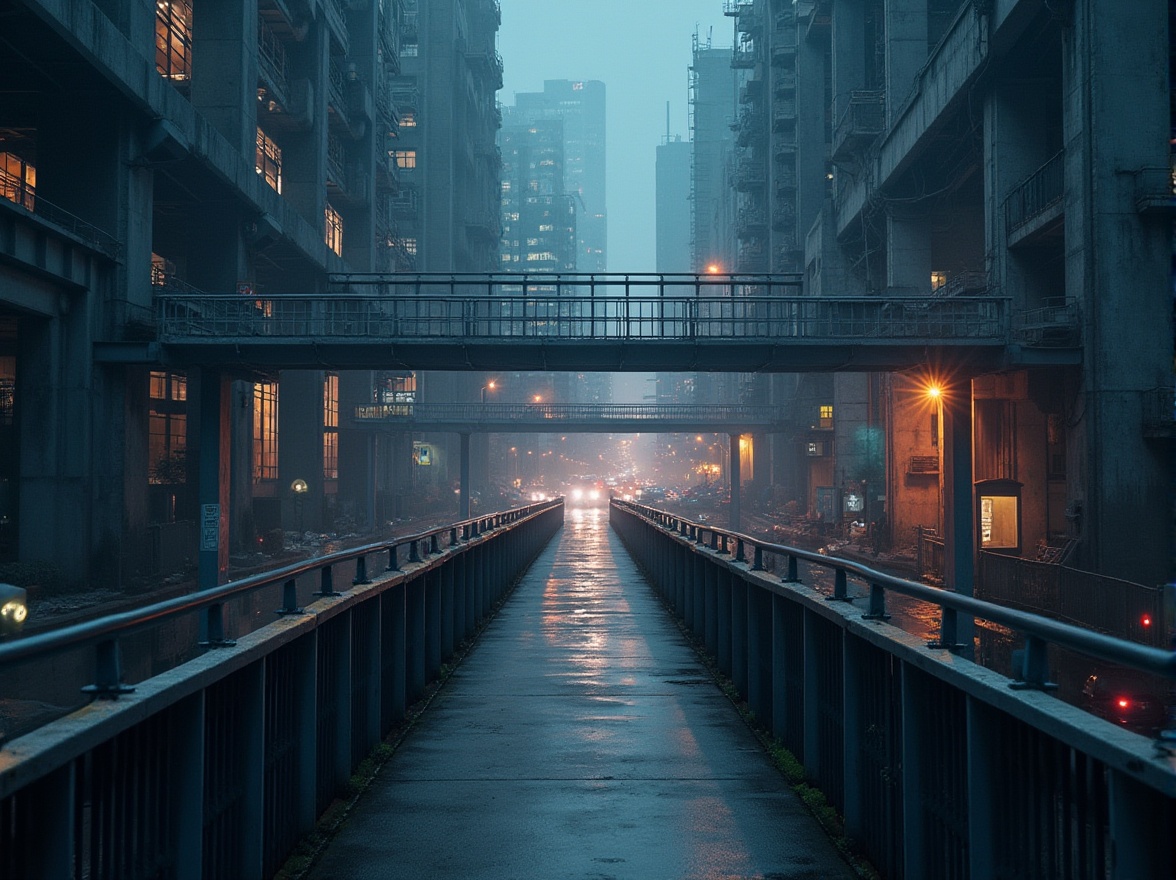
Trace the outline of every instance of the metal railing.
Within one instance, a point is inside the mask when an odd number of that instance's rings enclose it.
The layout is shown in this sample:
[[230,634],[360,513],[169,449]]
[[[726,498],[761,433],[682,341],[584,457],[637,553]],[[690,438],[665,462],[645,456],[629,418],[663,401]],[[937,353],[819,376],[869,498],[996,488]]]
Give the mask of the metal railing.
[[[323,295],[288,294],[254,301],[233,294],[159,297],[162,342],[224,341],[243,337],[252,341],[328,339],[361,343],[372,339],[485,340],[508,337],[579,340],[764,340],[820,343],[872,340],[879,344],[952,341],[999,345],[1007,340],[1007,299],[999,296],[936,299],[927,297],[805,297],[777,295],[800,284],[794,276],[749,275],[733,276],[511,276],[366,275],[372,293],[356,294],[354,276],[340,276],[339,291]],[[654,295],[641,295],[650,286]]]
[[359,421],[464,424],[474,427],[485,422],[542,424],[554,432],[568,422],[597,423],[603,428],[616,423],[645,423],[651,431],[666,423],[695,425],[700,430],[711,428],[721,431],[733,430],[737,426],[779,427],[786,422],[790,411],[782,407],[743,405],[572,404],[498,403],[392,403],[360,405],[355,408],[355,419]]
[[1056,298],[1039,307],[1013,312],[1011,330],[1013,340],[1025,345],[1045,347],[1064,347],[1076,345],[1079,341],[1080,317],[1078,302],[1075,298]]
[[[450,526],[301,562],[277,571],[84,624],[0,644],[0,669],[8,692],[38,659],[54,663],[53,677],[70,651],[95,650],[92,695],[103,698],[0,749],[0,877],[85,877],[102,880],[147,876],[141,866],[186,866],[168,874],[217,878],[272,877],[363,760],[442,673],[442,665],[478,627],[563,523],[562,500],[470,519]],[[121,672],[120,645],[129,643],[146,656],[142,678],[129,687]],[[196,617],[202,620],[198,646],[195,626],[185,628],[192,647],[174,645],[178,631],[165,628]],[[350,589],[335,590],[341,565],[355,565]],[[250,600],[267,586],[280,602]],[[164,648],[178,661],[169,668],[162,663]]]
[[1055,562],[1044,562],[988,552],[980,552],[976,595],[988,601],[1069,622],[1085,628],[1117,637],[1160,647],[1165,646],[1163,596],[1162,589],[1069,567]]
[[[1171,756],[1176,731],[1165,735],[1163,748],[1049,696],[1047,646],[1053,645],[1176,680],[1176,654],[881,573],[859,563],[758,540],[643,506],[614,500],[609,510],[613,527],[663,599],[710,655],[761,724],[803,763],[805,774],[844,816],[846,832],[884,877],[915,876],[959,880],[975,877],[1047,876],[1089,879],[1171,876],[1174,856],[1167,829],[1176,813],[1176,767]],[[1026,638],[1017,682],[955,655],[958,616],[982,619],[1013,629]],[[882,629],[891,592],[939,607],[941,637],[929,645],[897,629]],[[808,588],[798,578],[800,560],[833,572],[833,595]],[[865,614],[859,614],[847,589],[850,578],[867,586]]]
[[6,199],[0,199],[0,209],[22,210],[44,222],[63,230],[76,237],[90,247],[115,261],[121,260],[123,256],[122,244],[116,237],[68,212],[46,199],[38,193],[27,200],[31,206]]
[[839,117],[833,133],[833,157],[839,157],[862,148],[872,142],[886,129],[886,93],[880,90],[859,90],[851,92],[848,102]]
[[1064,195],[1064,151],[1059,151],[1012,191],[1006,199],[1004,205],[1006,228],[1006,235],[1011,235],[1041,213],[1061,201]]

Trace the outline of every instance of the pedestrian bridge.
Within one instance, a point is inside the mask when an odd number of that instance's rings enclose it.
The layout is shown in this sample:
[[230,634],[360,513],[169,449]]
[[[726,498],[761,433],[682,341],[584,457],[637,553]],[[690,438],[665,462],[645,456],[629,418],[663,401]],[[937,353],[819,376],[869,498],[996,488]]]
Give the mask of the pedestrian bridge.
[[954,296],[801,296],[799,275],[530,275],[490,273],[484,274],[338,275],[328,293],[282,295],[179,293],[156,296],[157,313],[149,326],[123,327],[112,340],[95,348],[99,360],[250,369],[365,369],[772,372],[897,370],[930,363],[978,370],[1029,364],[1077,363],[1077,312],[1067,307],[1012,313],[1009,298],[989,293]]
[[[8,672],[47,659],[61,680],[65,652],[94,651],[90,692],[104,698],[0,747],[0,877],[271,878],[324,813],[346,817],[318,851],[312,877],[854,877],[686,643],[688,634],[729,682],[731,696],[796,759],[795,769],[844,819],[846,833],[884,878],[1145,878],[1173,876],[1176,760],[1147,740],[1060,702],[1047,692],[1049,644],[1176,678],[1174,655],[889,576],[861,565],[761,541],[628,503],[568,514],[554,501],[350,550],[67,630],[0,644],[0,663]],[[982,616],[1025,636],[1025,657],[1019,683],[969,661],[952,637],[956,615]],[[898,592],[941,609],[944,638],[930,646],[886,624],[886,595]],[[396,747],[380,774],[352,775],[389,732]],[[836,574],[831,593],[801,582],[800,560],[826,566]],[[409,729],[403,723],[413,703],[429,707]],[[161,670],[161,645],[180,661]],[[438,692],[429,686],[461,661]]]
[[357,425],[412,431],[429,430],[462,433],[688,433],[697,431],[735,434],[783,430],[789,411],[782,407],[733,405],[561,404],[528,403],[524,404],[465,403],[461,404],[399,403],[362,405],[355,408],[354,419]]

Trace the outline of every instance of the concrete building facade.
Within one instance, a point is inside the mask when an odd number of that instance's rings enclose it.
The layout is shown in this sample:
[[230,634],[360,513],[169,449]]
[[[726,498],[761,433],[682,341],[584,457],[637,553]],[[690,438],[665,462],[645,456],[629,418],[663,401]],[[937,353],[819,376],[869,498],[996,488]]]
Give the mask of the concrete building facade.
[[[786,395],[818,406],[811,423],[828,432],[827,445],[807,448],[829,456],[817,483],[793,464],[780,469],[781,481],[809,513],[884,521],[888,541],[910,545],[918,527],[943,528],[944,408],[964,415],[971,434],[977,550],[1007,556],[1049,559],[1147,585],[1171,577],[1172,407],[1172,154],[1171,13],[1157,0],[1123,9],[1085,0],[1059,7],[1032,0],[1005,3],[739,0],[727,6],[740,35],[735,58],[763,82],[746,91],[738,135],[752,161],[742,167],[764,186],[738,187],[746,218],[734,227],[744,245],[766,239],[774,271],[803,268],[806,295],[890,293],[927,297],[928,303],[996,291],[1010,298],[1014,344],[1037,354],[1041,366],[980,375],[963,363],[937,363],[918,375],[837,376],[813,399],[798,379]],[[754,212],[771,205],[766,232]],[[807,447],[820,439],[796,435]]]
[[[347,407],[389,390],[394,381],[368,373],[218,374],[127,365],[119,361],[118,344],[151,336],[158,298],[191,289],[253,297],[264,311],[266,293],[326,291],[330,272],[403,269],[426,265],[432,245],[437,265],[454,269],[460,248],[463,265],[487,269],[497,248],[497,216],[476,211],[496,204],[495,104],[502,66],[493,48],[499,14],[496,0],[325,2],[190,3],[59,3],[30,1],[8,4],[0,54],[0,215],[6,228],[0,304],[6,331],[0,370],[6,408],[0,517],[5,558],[29,563],[50,559],[67,580],[111,581],[180,564],[196,542],[195,523],[202,514],[230,524],[218,567],[223,575],[230,550],[249,550],[269,529],[321,528],[340,518],[373,519],[369,487],[375,455],[369,438],[348,431]],[[450,131],[439,109],[432,158],[454,184],[437,199],[456,215],[443,230],[406,183],[416,169],[407,140],[424,129],[430,87],[446,90],[436,107],[477,107],[462,118],[480,131]],[[197,511],[197,457],[203,443],[220,448],[219,504]],[[446,59],[460,46],[450,78],[418,68],[433,33],[448,35]],[[198,406],[211,382],[222,388],[220,420]],[[221,437],[201,430],[215,420],[226,426]]]

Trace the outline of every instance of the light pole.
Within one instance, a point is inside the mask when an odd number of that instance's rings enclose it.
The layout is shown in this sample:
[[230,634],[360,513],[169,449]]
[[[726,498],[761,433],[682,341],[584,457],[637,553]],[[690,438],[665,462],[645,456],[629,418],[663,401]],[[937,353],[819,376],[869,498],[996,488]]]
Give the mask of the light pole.
[[481,388],[481,402],[484,406],[486,402],[486,394],[487,390],[493,391],[497,388],[496,381],[492,380]]
[[297,510],[299,522],[299,534],[301,535],[303,531],[303,523],[304,501],[309,488],[308,483],[303,479],[299,478],[292,481],[290,489],[294,493],[295,505]]

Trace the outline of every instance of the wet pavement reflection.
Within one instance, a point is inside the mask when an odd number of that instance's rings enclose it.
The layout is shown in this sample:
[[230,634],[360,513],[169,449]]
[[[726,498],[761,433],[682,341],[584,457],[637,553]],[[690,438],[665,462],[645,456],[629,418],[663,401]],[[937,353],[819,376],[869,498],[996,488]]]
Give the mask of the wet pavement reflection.
[[564,526],[427,711],[311,874],[314,878],[649,878],[854,877],[853,873],[769,761],[736,712],[710,678],[608,527],[607,509],[569,509]]

